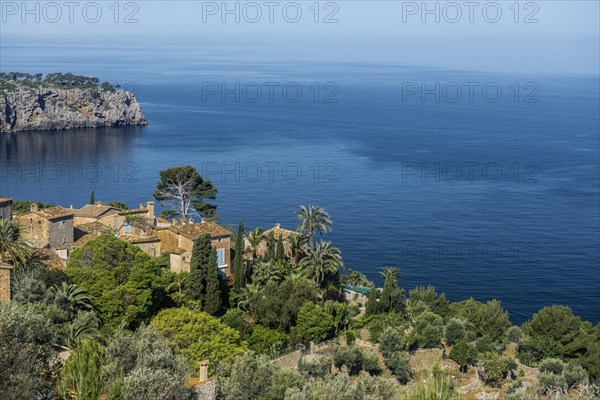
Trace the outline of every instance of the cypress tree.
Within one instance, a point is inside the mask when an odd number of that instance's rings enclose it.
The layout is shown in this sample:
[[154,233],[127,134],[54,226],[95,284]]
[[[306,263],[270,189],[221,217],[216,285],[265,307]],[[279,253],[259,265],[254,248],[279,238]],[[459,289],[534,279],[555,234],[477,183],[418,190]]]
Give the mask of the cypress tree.
[[218,274],[217,257],[216,251],[211,245],[210,235],[206,234],[197,238],[194,242],[190,264],[190,272],[189,281],[186,290],[186,297],[190,300],[199,304],[202,310],[210,314],[214,314],[220,310],[221,304],[221,294]]
[[276,249],[275,254],[275,259],[277,260],[281,260],[285,259],[285,251],[284,246],[283,239],[282,235],[280,235],[277,241]]
[[397,268],[391,267],[386,267],[380,274],[385,280],[379,304],[381,312],[386,312],[395,311],[399,312],[403,311],[404,299],[404,290],[397,287],[398,279],[400,272]]
[[367,316],[374,315],[379,313],[380,307],[378,300],[377,302],[379,292],[379,288],[372,288],[369,293],[366,305],[366,309],[365,311]]
[[90,199],[89,204],[95,204],[95,190],[92,190],[91,194],[90,195]]
[[244,245],[243,236],[243,223],[239,222],[238,228],[235,240],[235,253],[233,265],[233,274],[234,284],[233,288],[235,293],[239,293],[245,285],[245,270],[243,256]]
[[266,249],[264,257],[264,261],[270,261],[274,259],[275,257],[275,253],[276,241],[273,233],[271,233],[267,236],[266,241]]

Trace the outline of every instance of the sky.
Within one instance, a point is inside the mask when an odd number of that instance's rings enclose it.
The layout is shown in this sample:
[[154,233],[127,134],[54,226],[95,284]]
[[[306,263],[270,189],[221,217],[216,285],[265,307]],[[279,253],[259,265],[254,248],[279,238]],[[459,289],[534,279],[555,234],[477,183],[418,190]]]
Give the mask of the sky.
[[[193,48],[221,45],[223,53],[238,47],[250,52],[276,51],[280,58],[315,60],[404,64],[454,69],[511,72],[589,74],[599,74],[600,24],[600,1],[446,1],[352,0],[330,1],[163,1],[153,0],[131,1],[45,1],[29,2],[0,0],[0,46],[37,44],[47,42],[64,44],[75,43],[133,44],[137,43],[188,44]],[[0,47],[0,68],[2,63]]]

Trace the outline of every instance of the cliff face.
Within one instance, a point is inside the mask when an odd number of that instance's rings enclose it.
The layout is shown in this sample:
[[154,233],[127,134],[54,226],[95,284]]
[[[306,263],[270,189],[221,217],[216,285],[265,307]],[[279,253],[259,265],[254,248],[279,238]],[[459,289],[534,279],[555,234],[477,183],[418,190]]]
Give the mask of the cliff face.
[[133,94],[122,90],[111,90],[99,88],[89,89],[70,89],[39,87],[37,88],[24,88],[17,90],[0,92],[0,132],[31,130],[54,130],[75,128],[132,125],[146,125],[147,122],[141,112],[140,106]]

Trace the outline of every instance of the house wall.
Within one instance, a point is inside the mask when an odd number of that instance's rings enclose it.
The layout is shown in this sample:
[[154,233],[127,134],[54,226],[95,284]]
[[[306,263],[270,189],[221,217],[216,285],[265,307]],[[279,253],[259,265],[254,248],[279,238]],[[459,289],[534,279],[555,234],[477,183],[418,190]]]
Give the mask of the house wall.
[[51,248],[60,247],[69,244],[73,243],[74,239],[74,228],[73,224],[74,222],[72,216],[62,218],[49,221],[48,236],[49,234],[48,243]]
[[12,209],[12,202],[8,202],[1,205],[0,206],[0,219],[9,220],[11,219]]
[[[263,239],[260,243],[256,250],[257,256],[262,257],[266,253],[267,249],[267,240]],[[289,241],[289,239],[284,239],[283,242],[285,255],[288,257],[291,257],[291,245]],[[277,240],[276,239],[275,244],[276,245],[277,244]],[[250,247],[249,243],[248,242],[248,247]],[[262,245],[263,249],[260,249]]]
[[171,272],[178,273],[183,272],[182,255],[173,253],[171,253],[170,256],[170,268]]
[[115,214],[111,215],[110,215],[99,218],[98,221],[99,222],[113,229],[119,229],[124,225],[125,221],[125,217],[121,215]]
[[161,254],[160,247],[160,242],[144,242],[142,243],[135,243],[136,247],[137,246],[143,251],[147,254],[153,257],[157,257]]
[[[229,236],[223,237],[215,238],[211,239],[212,246],[216,249],[224,249],[224,255],[225,253],[224,261],[227,266],[231,266],[231,240]],[[229,275],[229,267],[227,267],[226,275]]]
[[0,302],[4,301],[6,302],[10,301],[10,269],[0,267]]
[[93,217],[85,217],[73,216],[74,226],[77,226],[89,223],[92,223],[97,221],[97,219]]
[[[156,234],[161,240],[160,250],[168,252],[173,251],[176,247],[185,250],[185,253],[180,255],[171,253],[171,271],[175,272],[190,271],[190,266],[191,254],[193,247],[193,241],[182,235],[177,234],[167,229],[162,230],[158,230]],[[229,236],[219,237],[211,238],[211,245],[216,249],[224,249],[224,263],[221,268],[228,276],[230,273],[229,267],[231,264],[231,240]],[[225,264],[227,267],[223,268]]]
[[30,243],[33,247],[40,248],[46,247],[49,243],[49,239],[48,220],[34,213],[29,213],[17,218],[20,228],[20,237],[24,240]]
[[178,235],[168,229],[161,229],[156,231],[156,235],[160,238],[161,242],[161,251],[171,252],[178,247]]

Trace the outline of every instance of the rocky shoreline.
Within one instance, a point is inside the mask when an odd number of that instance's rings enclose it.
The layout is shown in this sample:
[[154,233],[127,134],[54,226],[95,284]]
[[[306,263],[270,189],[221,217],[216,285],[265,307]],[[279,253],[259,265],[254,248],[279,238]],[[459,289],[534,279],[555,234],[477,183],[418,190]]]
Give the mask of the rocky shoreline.
[[147,121],[142,114],[140,106],[134,94],[120,89],[108,89],[99,87],[85,88],[63,88],[39,86],[37,87],[18,87],[17,89],[0,91],[0,132],[10,132],[36,130],[59,130],[77,128],[109,127],[131,125],[146,125]]

